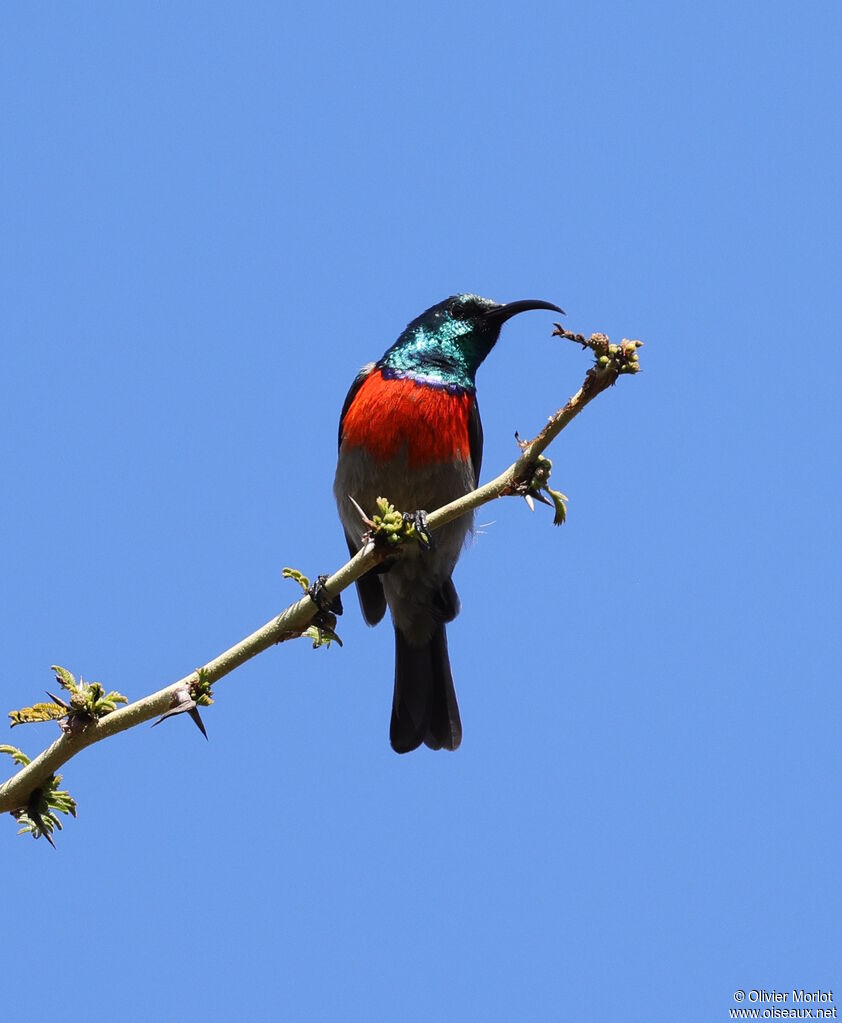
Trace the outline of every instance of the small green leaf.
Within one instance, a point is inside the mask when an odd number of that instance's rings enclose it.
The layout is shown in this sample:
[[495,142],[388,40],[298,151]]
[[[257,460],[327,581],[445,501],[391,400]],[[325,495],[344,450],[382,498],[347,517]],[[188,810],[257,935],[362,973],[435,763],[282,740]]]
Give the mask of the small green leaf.
[[57,682],[65,689],[71,692],[76,691],[76,681],[74,676],[66,669],[58,665],[54,665],[50,668],[55,674]]
[[0,744],[0,753],[4,753],[10,755],[16,763],[23,767],[28,766],[30,762],[30,758],[18,748],[7,744]]
[[386,498],[378,497],[376,501],[377,510],[372,517],[375,539],[392,546],[396,546],[404,540],[409,534],[403,514],[394,507]]
[[[11,814],[17,821],[20,826],[18,834],[31,834],[36,839],[44,836],[51,845],[55,846],[52,836],[53,830],[62,830],[62,824],[56,813],[67,814],[75,817],[77,813],[76,802],[67,790],[58,789],[62,779],[61,775],[52,775],[44,784],[31,792],[25,806],[12,810]],[[19,750],[12,746],[0,745],[0,751],[12,755],[16,762],[25,767],[30,763],[29,758]]]
[[312,625],[301,633],[302,637],[306,637],[313,640],[313,648],[316,649],[322,646],[329,647],[332,642],[336,642],[341,648],[343,644],[340,638],[334,630],[325,626]]
[[208,676],[206,669],[201,668],[197,670],[197,681],[189,684],[190,695],[198,706],[209,706],[214,702],[212,696],[212,684]]
[[25,707],[17,711],[7,713],[11,720],[11,727],[22,724],[57,720],[63,717],[68,713],[67,709],[53,702],[48,703],[37,703],[30,707]]
[[126,696],[116,691],[112,691],[106,694],[103,693],[103,687],[97,683],[99,695],[90,700],[89,705],[92,716],[99,718],[116,710],[118,704],[127,704],[128,700]]
[[306,595],[310,588],[310,581],[308,577],[301,572],[293,568],[285,567],[282,571],[282,577],[285,578],[291,579],[299,584]]
[[559,526],[565,523],[567,515],[567,510],[566,503],[568,499],[564,494],[547,486],[545,490],[552,500],[554,506],[555,512],[553,524]]
[[[106,692],[102,683],[96,682],[87,683],[80,677],[78,681],[68,670],[56,665],[51,667],[55,673],[56,679],[62,687],[70,693],[69,706],[63,704],[61,713],[51,713],[51,719],[59,719],[66,716],[68,720],[62,724],[62,728],[72,732],[84,727],[87,723],[113,712],[119,704],[128,704],[128,697],[116,691]],[[54,701],[61,706],[61,702],[54,697]]]

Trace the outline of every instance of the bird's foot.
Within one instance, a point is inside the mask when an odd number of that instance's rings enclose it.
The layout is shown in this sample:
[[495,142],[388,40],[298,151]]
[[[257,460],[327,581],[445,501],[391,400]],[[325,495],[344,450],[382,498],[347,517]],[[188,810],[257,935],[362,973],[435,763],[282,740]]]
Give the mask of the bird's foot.
[[382,550],[388,550],[408,541],[415,541],[425,550],[431,550],[434,545],[432,534],[427,524],[427,512],[422,510],[404,513],[399,511],[385,498],[379,497],[377,501],[377,510],[372,519],[372,527],[366,537]]
[[318,611],[311,621],[311,625],[301,634],[312,639],[314,648],[336,642],[342,647],[342,641],[336,632],[337,616],[343,614],[343,608],[340,593],[331,598],[325,593],[328,575],[319,575],[306,591],[311,600],[316,604]]
[[344,612],[340,593],[331,598],[327,595],[326,590],[327,575],[319,575],[311,585],[307,587],[306,592],[318,609],[320,615],[340,615]]
[[419,509],[412,512],[403,513],[403,521],[407,536],[416,540],[423,550],[428,551],[432,550],[434,546],[434,539],[427,525],[427,512]]
[[311,619],[308,627],[300,633],[290,634],[305,636],[313,639],[314,648],[323,645],[327,645],[335,641],[341,646],[342,642],[335,630],[338,615],[343,613],[341,598],[339,594],[331,598],[326,592],[327,575],[319,575],[311,585],[309,578],[296,569],[285,567],[282,572],[284,578],[294,579],[318,609]]

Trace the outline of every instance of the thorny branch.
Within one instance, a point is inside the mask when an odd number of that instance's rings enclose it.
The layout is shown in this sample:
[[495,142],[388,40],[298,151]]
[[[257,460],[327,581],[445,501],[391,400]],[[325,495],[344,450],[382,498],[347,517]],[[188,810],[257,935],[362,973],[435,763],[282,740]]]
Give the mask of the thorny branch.
[[[84,720],[84,727],[65,727],[62,734],[42,753],[30,761],[0,787],[0,813],[9,812],[19,816],[32,806],[34,795],[56,784],[55,771],[86,747],[151,719],[185,711],[198,718],[198,707],[210,703],[210,687],[244,663],[277,643],[305,635],[321,637],[320,617],[324,612],[310,592],[252,633],[198,669],[167,686],[124,707]],[[425,522],[430,532],[498,497],[515,494],[539,497],[534,480],[538,459],[560,432],[599,394],[615,383],[619,375],[639,372],[637,352],[642,342],[625,340],[613,345],[603,333],[587,337],[569,332],[556,323],[554,335],[570,340],[594,352],[595,360],[580,389],[549,420],[541,432],[530,442],[521,443],[521,457],[494,479],[466,495],[430,513]],[[394,546],[387,550],[373,538],[349,561],[330,577],[320,577],[320,601],[331,601],[385,557],[395,557]],[[21,754],[18,763],[27,759]]]

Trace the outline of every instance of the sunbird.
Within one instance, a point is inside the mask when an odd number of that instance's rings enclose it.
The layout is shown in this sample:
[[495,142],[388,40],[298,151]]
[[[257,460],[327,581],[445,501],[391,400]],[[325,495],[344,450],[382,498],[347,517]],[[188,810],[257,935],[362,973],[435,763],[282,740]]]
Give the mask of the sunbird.
[[[351,386],[340,414],[339,449],[334,491],[350,554],[358,552],[368,527],[359,510],[371,517],[379,497],[385,497],[397,509],[415,514],[423,532],[424,514],[476,489],[482,459],[483,433],[476,395],[475,373],[497,341],[503,324],[514,315],[530,310],[564,311],[543,300],[523,300],[503,304],[471,294],[457,294],[437,303],[412,321],[378,361],[364,365]],[[448,655],[446,625],[458,615],[460,602],[451,577],[474,518],[472,512],[449,523],[435,533],[429,550],[409,543],[400,555],[367,573],[356,582],[363,618],[371,626],[381,622],[388,604],[395,632],[395,677],[390,729],[391,747],[400,754],[416,749],[422,742],[432,749],[457,750],[463,733]]]

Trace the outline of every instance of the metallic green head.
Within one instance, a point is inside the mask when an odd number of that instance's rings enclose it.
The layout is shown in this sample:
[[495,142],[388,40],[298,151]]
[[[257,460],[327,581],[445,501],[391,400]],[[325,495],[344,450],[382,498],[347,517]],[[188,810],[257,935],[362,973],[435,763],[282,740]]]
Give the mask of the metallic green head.
[[503,323],[516,314],[535,309],[543,309],[563,313],[559,306],[540,300],[522,300],[503,304],[472,294],[459,294],[450,297],[427,310],[409,324],[392,347],[388,349],[377,365],[387,376],[410,377],[432,385],[444,387],[454,391],[475,390],[475,372],[496,343]]

